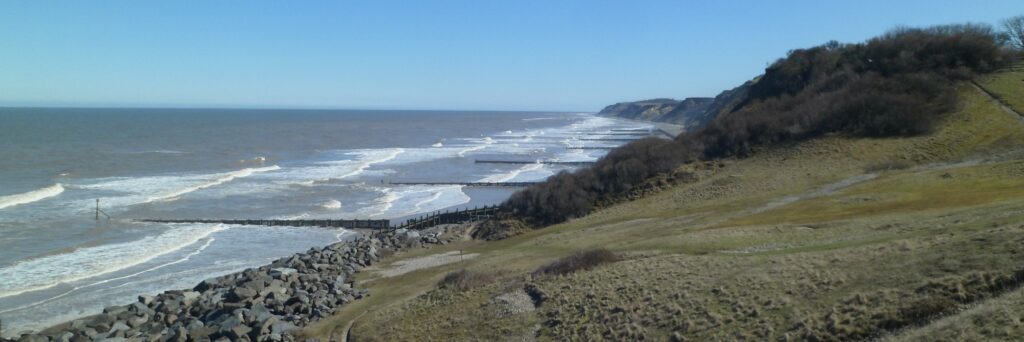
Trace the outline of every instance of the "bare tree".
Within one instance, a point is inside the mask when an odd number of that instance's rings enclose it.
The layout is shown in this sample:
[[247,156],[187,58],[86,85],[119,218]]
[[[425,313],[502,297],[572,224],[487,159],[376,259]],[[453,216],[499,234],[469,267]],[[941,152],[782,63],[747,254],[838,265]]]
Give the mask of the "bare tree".
[[1008,44],[1014,48],[1020,50],[1024,50],[1024,16],[1018,16],[1006,19],[1002,23],[1005,33]]

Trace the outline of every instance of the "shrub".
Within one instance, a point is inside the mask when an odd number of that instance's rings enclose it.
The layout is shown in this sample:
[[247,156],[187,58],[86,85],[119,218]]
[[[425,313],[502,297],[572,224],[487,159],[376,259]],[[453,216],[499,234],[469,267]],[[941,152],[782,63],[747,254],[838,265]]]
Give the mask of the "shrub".
[[982,25],[948,25],[922,29],[899,28],[860,44],[841,44],[833,41],[817,47],[794,50],[767,68],[763,76],[751,85],[745,96],[733,110],[721,113],[702,129],[682,134],[672,141],[651,138],[632,142],[614,150],[591,166],[573,173],[564,172],[512,195],[503,205],[503,215],[536,226],[555,224],[590,213],[597,204],[622,196],[659,173],[666,173],[687,162],[729,157],[747,157],[758,147],[813,138],[830,132],[865,137],[904,136],[929,133],[942,116],[956,107],[955,82],[994,70],[1007,62],[998,34],[990,27]]
[[577,252],[540,267],[533,273],[548,275],[563,275],[575,272],[581,270],[588,270],[603,264],[615,262],[621,259],[614,253],[605,249],[595,249],[592,250]]
[[464,291],[490,283],[494,280],[491,275],[479,272],[464,269],[462,270],[449,273],[437,283],[439,288],[452,288],[460,291]]
[[895,170],[901,170],[909,168],[914,165],[909,162],[901,160],[888,160],[882,162],[871,164],[865,167],[865,171],[870,173],[886,171]]

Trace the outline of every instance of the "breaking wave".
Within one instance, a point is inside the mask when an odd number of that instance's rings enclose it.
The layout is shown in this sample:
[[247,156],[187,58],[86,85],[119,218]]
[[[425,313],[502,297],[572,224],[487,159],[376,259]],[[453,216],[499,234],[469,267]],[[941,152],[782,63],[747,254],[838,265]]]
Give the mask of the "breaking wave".
[[24,193],[0,197],[0,209],[34,202],[61,194],[65,190],[62,184],[58,183],[51,186]]

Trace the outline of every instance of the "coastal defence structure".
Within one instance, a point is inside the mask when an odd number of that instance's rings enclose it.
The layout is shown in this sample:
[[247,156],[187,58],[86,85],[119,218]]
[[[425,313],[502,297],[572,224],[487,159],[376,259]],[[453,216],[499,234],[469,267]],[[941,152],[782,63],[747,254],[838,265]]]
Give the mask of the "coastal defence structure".
[[474,222],[495,217],[499,209],[497,205],[490,206],[469,208],[450,211],[438,211],[431,214],[409,219],[397,225],[391,225],[390,220],[372,220],[320,219],[286,220],[251,219],[141,219],[135,221],[154,223],[199,223],[245,225],[272,226],[315,227],[342,228],[352,229],[393,230],[401,229],[420,230],[444,224],[454,224]]
[[361,220],[355,219],[351,220],[341,219],[314,219],[292,220],[245,219],[142,219],[135,221],[154,223],[199,223],[222,224],[245,225],[274,226],[311,227],[322,227],[356,229],[382,229],[390,226],[390,220]]

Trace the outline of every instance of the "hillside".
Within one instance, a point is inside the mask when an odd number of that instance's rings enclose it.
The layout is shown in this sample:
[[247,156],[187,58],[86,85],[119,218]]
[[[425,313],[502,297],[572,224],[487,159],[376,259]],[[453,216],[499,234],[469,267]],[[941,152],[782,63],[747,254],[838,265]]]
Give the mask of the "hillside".
[[[723,97],[724,109],[705,125],[671,140],[643,139],[616,149],[587,169],[559,174],[515,194],[502,205],[503,217],[472,227],[465,240],[446,246],[399,255],[357,278],[373,295],[306,331],[311,336],[327,338],[349,333],[359,340],[861,340],[1013,339],[1024,334],[1024,267],[1024,239],[1024,124],[1018,99],[1023,96],[1019,66],[1006,68],[1007,55],[991,28],[974,25],[951,25],[923,29],[901,28],[859,44],[831,43],[791,52],[768,67],[765,74]],[[632,112],[670,114],[679,103],[655,99]]]
[[[701,113],[709,105],[712,99],[708,98],[688,98],[681,101],[670,99],[654,99],[631,102],[623,102],[610,105],[601,110],[597,115],[616,117],[637,120],[683,124],[687,114]],[[670,116],[669,113],[677,112],[676,116]]]
[[[349,330],[356,340],[530,340],[605,339],[609,340],[804,339],[834,340],[879,337],[895,340],[1007,339],[1024,334],[1023,268],[1024,198],[1024,125],[1016,114],[1002,110],[994,100],[965,83],[957,89],[962,104],[928,135],[879,139],[835,135],[765,149],[748,158],[685,165],[677,170],[677,180],[657,193],[599,210],[591,215],[496,242],[470,240],[396,256],[376,272],[361,273],[359,280],[373,295],[344,308],[337,316],[307,331],[310,336],[326,338]],[[622,256],[623,260],[564,276],[533,275],[536,268],[577,251],[605,247]],[[475,256],[455,263],[378,279],[383,271],[408,261],[449,252]],[[491,278],[465,291],[435,286],[447,273],[461,269],[487,274]],[[1017,76],[1003,73],[983,79],[981,83]],[[993,91],[1005,97],[1019,95],[1002,91],[1013,87],[994,87]]]

